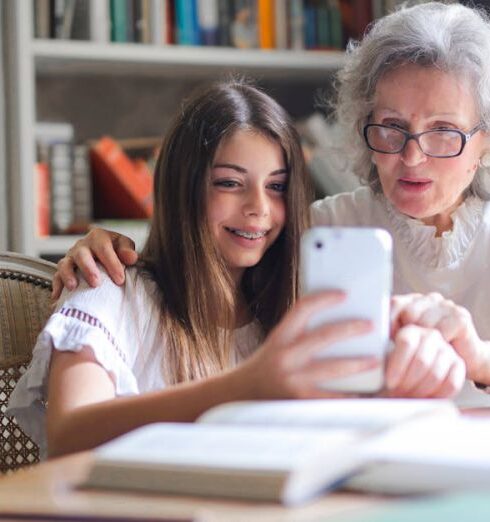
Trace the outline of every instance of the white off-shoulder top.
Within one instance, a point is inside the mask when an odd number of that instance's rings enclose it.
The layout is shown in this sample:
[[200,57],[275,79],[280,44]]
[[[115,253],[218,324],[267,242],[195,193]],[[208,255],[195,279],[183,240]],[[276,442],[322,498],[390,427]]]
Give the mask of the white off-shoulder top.
[[[91,289],[83,279],[75,292],[64,291],[53,314],[38,337],[29,368],[19,381],[10,398],[7,414],[14,415],[22,429],[39,445],[42,457],[46,455],[45,419],[49,368],[52,350],[77,351],[87,346],[91,348],[98,363],[107,370],[114,382],[117,396],[132,395],[162,389],[165,385],[163,374],[165,362],[165,340],[161,330],[160,315],[156,297],[156,285],[148,278],[142,275],[134,268],[127,269],[125,285],[115,285],[100,266],[103,281],[99,287]],[[259,324],[254,322],[234,331],[232,338],[231,366],[236,365],[257,348],[263,336]]]

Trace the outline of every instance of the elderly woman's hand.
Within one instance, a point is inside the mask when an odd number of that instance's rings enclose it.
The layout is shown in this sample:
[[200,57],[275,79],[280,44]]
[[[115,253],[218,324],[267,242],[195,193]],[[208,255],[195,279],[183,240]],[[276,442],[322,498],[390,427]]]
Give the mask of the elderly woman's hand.
[[479,383],[490,384],[490,343],[481,340],[476,330],[470,313],[463,307],[456,304],[437,293],[432,293],[427,295],[411,294],[394,297],[392,301],[391,326],[393,336],[406,325],[415,324],[424,327],[438,329],[445,341],[449,343],[464,361],[466,365],[467,377],[472,380]]
[[52,299],[58,299],[64,286],[71,290],[75,289],[79,283],[74,270],[79,269],[87,282],[94,287],[98,285],[100,280],[100,273],[96,263],[96,259],[104,266],[112,280],[117,284],[123,284],[125,279],[124,273],[125,265],[132,265],[137,261],[138,255],[135,250],[135,243],[124,235],[98,228],[93,228],[85,237],[78,241],[74,245],[58,263],[58,269],[53,280]]
[[393,337],[394,348],[388,357],[386,369],[386,394],[393,397],[434,398],[446,398],[455,396],[461,389],[464,383],[466,371],[464,361],[444,339],[437,330],[413,325],[400,327]]

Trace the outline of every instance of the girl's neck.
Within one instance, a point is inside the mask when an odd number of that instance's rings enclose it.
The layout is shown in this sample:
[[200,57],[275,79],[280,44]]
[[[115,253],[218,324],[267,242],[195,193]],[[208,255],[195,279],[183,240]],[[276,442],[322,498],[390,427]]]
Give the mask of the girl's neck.
[[235,323],[235,328],[241,327],[247,324],[252,321],[252,316],[248,305],[246,301],[245,297],[240,290],[236,295],[235,306],[236,316]]

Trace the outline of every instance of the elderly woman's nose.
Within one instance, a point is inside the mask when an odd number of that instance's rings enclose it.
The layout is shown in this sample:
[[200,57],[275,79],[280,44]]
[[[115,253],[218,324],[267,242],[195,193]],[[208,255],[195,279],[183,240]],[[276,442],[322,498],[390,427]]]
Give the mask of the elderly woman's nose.
[[422,151],[418,143],[415,139],[409,139],[401,153],[401,157],[404,164],[408,166],[414,166],[420,163],[425,162],[426,156]]

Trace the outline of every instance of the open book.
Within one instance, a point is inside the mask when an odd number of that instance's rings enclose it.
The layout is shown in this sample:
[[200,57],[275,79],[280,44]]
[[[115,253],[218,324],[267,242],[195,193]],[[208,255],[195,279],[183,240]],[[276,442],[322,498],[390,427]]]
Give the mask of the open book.
[[204,495],[278,501],[290,505],[302,502],[325,490],[334,488],[356,472],[365,462],[365,456],[360,449],[370,441],[396,426],[425,418],[457,418],[458,412],[451,402],[440,400],[366,399],[343,399],[338,400],[286,401],[263,401],[228,403],[209,410],[195,423],[161,423],[145,426],[103,445],[95,450],[94,463],[85,486],[96,487],[134,489],[179,494]]

